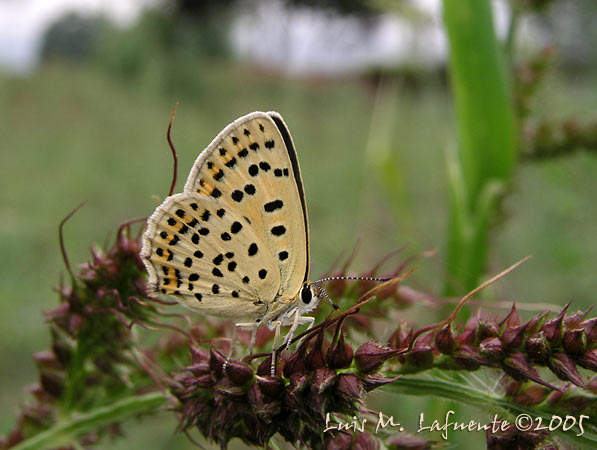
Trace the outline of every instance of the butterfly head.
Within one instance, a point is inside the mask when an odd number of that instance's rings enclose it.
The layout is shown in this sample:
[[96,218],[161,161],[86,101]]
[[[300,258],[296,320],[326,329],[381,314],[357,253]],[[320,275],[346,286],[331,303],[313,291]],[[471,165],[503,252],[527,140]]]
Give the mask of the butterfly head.
[[308,282],[305,282],[302,287],[299,293],[298,298],[298,307],[302,315],[303,315],[315,309],[319,303],[322,296],[323,298],[322,290],[316,285],[312,284]]

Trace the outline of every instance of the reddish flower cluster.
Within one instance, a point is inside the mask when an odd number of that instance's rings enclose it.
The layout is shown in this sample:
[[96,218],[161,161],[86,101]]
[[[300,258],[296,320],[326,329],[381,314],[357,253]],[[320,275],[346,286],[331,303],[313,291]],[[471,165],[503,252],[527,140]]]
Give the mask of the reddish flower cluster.
[[[141,369],[130,353],[132,344],[129,327],[132,322],[147,323],[156,310],[152,304],[138,300],[145,297],[145,274],[139,255],[139,240],[128,236],[128,227],[120,229],[115,243],[105,254],[102,250],[92,249],[92,262],[83,264],[80,273],[72,279],[72,286],[62,285],[58,287],[60,302],[58,307],[45,313],[51,332],[52,343],[51,349],[33,355],[39,371],[39,383],[29,389],[35,398],[36,403],[24,407],[15,430],[0,444],[0,448],[10,448],[27,437],[52,425],[56,419],[56,406],[59,399],[61,408],[76,408],[77,404],[92,404],[103,401],[105,396],[102,386],[121,387],[127,386],[129,382],[125,377]],[[95,442],[98,437],[96,432],[83,438],[83,442]],[[117,427],[111,427],[110,431],[117,432]]]
[[266,358],[256,370],[245,362],[231,360],[226,365],[224,356],[212,348],[211,352],[192,346],[192,365],[178,375],[172,391],[180,402],[181,428],[185,431],[195,427],[208,439],[216,442],[225,447],[229,441],[235,437],[250,445],[264,446],[274,434],[278,433],[290,443],[306,445],[310,448],[320,448],[327,444],[329,448],[350,448],[338,446],[341,441],[354,439],[352,433],[345,438],[326,432],[326,413],[345,414],[349,416],[359,413],[363,394],[392,381],[376,374],[385,360],[395,355],[396,351],[385,349],[373,343],[365,343],[355,353],[345,341],[341,332],[336,334],[336,339],[326,346],[323,330],[317,337],[308,339],[292,354],[280,357],[275,377],[270,376],[270,358]]

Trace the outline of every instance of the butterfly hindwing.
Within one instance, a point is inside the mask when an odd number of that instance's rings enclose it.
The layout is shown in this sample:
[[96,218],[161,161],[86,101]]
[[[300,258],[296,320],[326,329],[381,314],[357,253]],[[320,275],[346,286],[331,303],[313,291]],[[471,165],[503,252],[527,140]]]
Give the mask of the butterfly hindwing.
[[[278,291],[280,279],[276,263],[266,251],[266,244],[240,215],[233,211],[222,212],[220,203],[204,196],[183,193],[169,197],[150,218],[148,230],[145,235],[143,254],[150,263],[150,285],[155,293],[176,295],[186,306],[212,315],[241,318],[251,316],[245,308],[261,312],[263,303],[272,301]],[[243,303],[244,307],[239,307],[239,302]]]
[[238,119],[223,130],[197,159],[185,185],[185,192],[209,196],[216,200],[226,209],[233,210],[250,221],[253,229],[267,242],[269,249],[279,268],[281,282],[279,294],[282,301],[296,296],[307,276],[309,263],[307,214],[300,171],[292,140],[282,119],[277,113],[267,113],[255,112]]

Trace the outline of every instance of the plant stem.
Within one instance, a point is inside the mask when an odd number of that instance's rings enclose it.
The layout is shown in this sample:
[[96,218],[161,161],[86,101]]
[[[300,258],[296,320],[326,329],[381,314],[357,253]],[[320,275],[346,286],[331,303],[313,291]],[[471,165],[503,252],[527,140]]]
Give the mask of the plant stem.
[[[441,380],[418,377],[402,376],[395,382],[383,387],[384,391],[393,393],[445,399],[457,402],[468,406],[472,406],[490,413],[503,415],[510,419],[514,416],[526,414],[536,421],[536,418],[541,417],[543,425],[547,426],[552,418],[552,414],[558,415],[557,411],[551,411],[547,408],[538,407],[528,408],[517,404],[505,398],[490,394],[486,391],[482,391],[465,384]],[[567,431],[562,431],[561,426],[553,432],[563,439],[574,443],[576,448],[597,448],[597,428],[587,420],[583,424],[584,434],[577,436],[579,429],[575,427]],[[452,421],[468,423],[471,418],[460,418],[452,416]],[[437,419],[441,424],[441,418],[433,417],[429,423]]]
[[13,450],[42,450],[67,445],[81,436],[107,425],[121,421],[141,413],[149,413],[158,411],[165,405],[167,400],[161,392],[153,392],[146,394],[133,396],[120,400],[109,405],[96,408],[84,413],[74,413],[58,422],[52,427],[29,438],[17,445]]
[[493,221],[498,202],[509,183],[516,161],[517,150],[514,114],[512,107],[502,49],[498,44],[494,29],[491,8],[488,0],[444,0],[444,18],[450,49],[450,75],[458,124],[458,142],[454,152],[448,155],[448,167],[451,196],[450,222],[448,235],[446,267],[448,273],[443,294],[454,295],[468,291],[475,287],[485,270],[488,251],[489,227]]

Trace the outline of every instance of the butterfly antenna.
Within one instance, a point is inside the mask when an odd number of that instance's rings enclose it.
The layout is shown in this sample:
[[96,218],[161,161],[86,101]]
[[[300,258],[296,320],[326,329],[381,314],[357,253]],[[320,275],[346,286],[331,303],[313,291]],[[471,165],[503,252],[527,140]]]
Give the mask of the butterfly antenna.
[[371,277],[346,276],[337,276],[333,277],[327,277],[311,283],[313,284],[317,284],[329,281],[342,280],[353,280],[374,281],[383,282],[391,280],[393,278]]
[[320,290],[323,295],[328,301],[332,306],[336,312],[340,311],[340,309],[338,305],[331,299],[323,287],[319,287]]
[[391,280],[393,278],[369,277],[347,276],[336,276],[332,277],[328,277],[315,281],[310,284],[317,285],[324,297],[329,301],[333,308],[337,311],[341,310],[336,303],[331,299],[323,287],[318,285],[327,281],[342,280],[355,280],[374,281],[383,282]]

